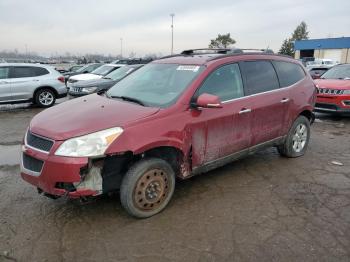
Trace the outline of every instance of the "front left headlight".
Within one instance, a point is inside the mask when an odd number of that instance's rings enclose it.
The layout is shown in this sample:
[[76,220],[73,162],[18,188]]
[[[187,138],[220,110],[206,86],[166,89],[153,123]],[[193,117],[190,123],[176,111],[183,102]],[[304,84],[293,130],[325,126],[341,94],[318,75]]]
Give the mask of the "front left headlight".
[[78,137],[69,139],[62,143],[56,151],[55,155],[59,156],[76,157],[94,157],[103,156],[105,152],[108,147],[116,138],[122,134],[123,130],[120,126],[104,130]]
[[95,91],[96,91],[97,87],[84,87],[86,88],[82,88],[83,93],[84,92],[91,93]]

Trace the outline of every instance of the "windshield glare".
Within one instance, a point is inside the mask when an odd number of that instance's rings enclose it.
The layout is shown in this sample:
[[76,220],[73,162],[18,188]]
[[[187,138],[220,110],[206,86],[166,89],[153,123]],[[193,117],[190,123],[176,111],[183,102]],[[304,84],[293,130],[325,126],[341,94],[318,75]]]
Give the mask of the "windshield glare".
[[330,69],[322,75],[321,79],[341,79],[350,78],[350,65],[338,65],[340,66],[336,66]]
[[109,78],[116,81],[121,79],[135,70],[135,68],[127,66],[124,66],[112,72],[105,76],[105,78]]
[[195,65],[163,64],[158,64],[149,64],[144,66],[129,76],[123,79],[115,85],[107,92],[107,96],[112,97],[118,97],[125,96],[136,99],[140,101],[147,106],[162,107],[167,107],[174,103],[189,84],[203,71],[204,67]]
[[91,72],[92,73],[98,75],[102,75],[104,76],[108,74],[112,70],[116,68],[119,68],[114,66],[108,65],[104,65],[100,67]]

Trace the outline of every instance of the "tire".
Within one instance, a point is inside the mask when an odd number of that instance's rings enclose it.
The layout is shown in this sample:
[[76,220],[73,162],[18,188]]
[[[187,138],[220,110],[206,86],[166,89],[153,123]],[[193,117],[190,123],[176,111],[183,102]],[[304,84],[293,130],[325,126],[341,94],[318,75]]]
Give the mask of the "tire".
[[120,190],[120,197],[121,203],[125,210],[131,215],[138,218],[145,218],[150,217],[162,211],[168,204],[173,194],[175,187],[175,173],[169,164],[164,160],[156,158],[150,158],[148,159],[143,159],[135,163],[128,171],[123,178]]
[[283,156],[291,158],[299,157],[305,154],[310,138],[310,121],[304,116],[299,116],[294,122],[288,133],[286,138],[284,144],[277,147],[279,153]]
[[39,106],[39,107],[46,108],[53,106],[55,103],[56,97],[55,92],[48,88],[43,88],[36,91],[34,98],[35,104]]

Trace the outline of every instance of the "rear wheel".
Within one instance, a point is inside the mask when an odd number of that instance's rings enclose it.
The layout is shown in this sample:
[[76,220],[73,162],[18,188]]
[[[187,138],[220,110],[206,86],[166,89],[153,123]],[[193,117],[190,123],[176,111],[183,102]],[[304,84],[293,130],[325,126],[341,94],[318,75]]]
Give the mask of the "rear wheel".
[[56,98],[55,94],[51,89],[47,88],[45,88],[38,90],[35,94],[35,95],[34,99],[36,104],[40,107],[46,108],[51,106],[54,105]]
[[173,194],[175,186],[175,175],[173,170],[167,162],[161,159],[155,158],[144,159],[137,162],[131,167],[124,177],[120,189],[120,197],[122,205],[130,215],[140,218],[144,218],[152,216],[162,211],[166,206],[170,200]]
[[278,146],[278,151],[282,156],[291,157],[298,157],[304,155],[306,151],[309,142],[310,136],[310,121],[304,116],[299,116],[295,121],[289,131],[285,141],[282,145]]

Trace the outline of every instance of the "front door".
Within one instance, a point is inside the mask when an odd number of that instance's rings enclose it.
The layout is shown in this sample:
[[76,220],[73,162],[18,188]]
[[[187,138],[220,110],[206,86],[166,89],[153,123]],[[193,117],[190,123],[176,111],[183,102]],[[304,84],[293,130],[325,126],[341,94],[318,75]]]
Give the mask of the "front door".
[[249,106],[248,101],[244,96],[242,80],[238,64],[228,64],[220,67],[216,69],[209,75],[201,86],[196,92],[194,96],[193,101],[200,95],[206,93],[219,96],[222,102],[222,108],[212,108],[192,109],[189,111],[191,115],[192,155],[192,167],[194,168],[242,150],[248,147],[250,143],[250,138],[251,118],[249,113],[244,113]]

